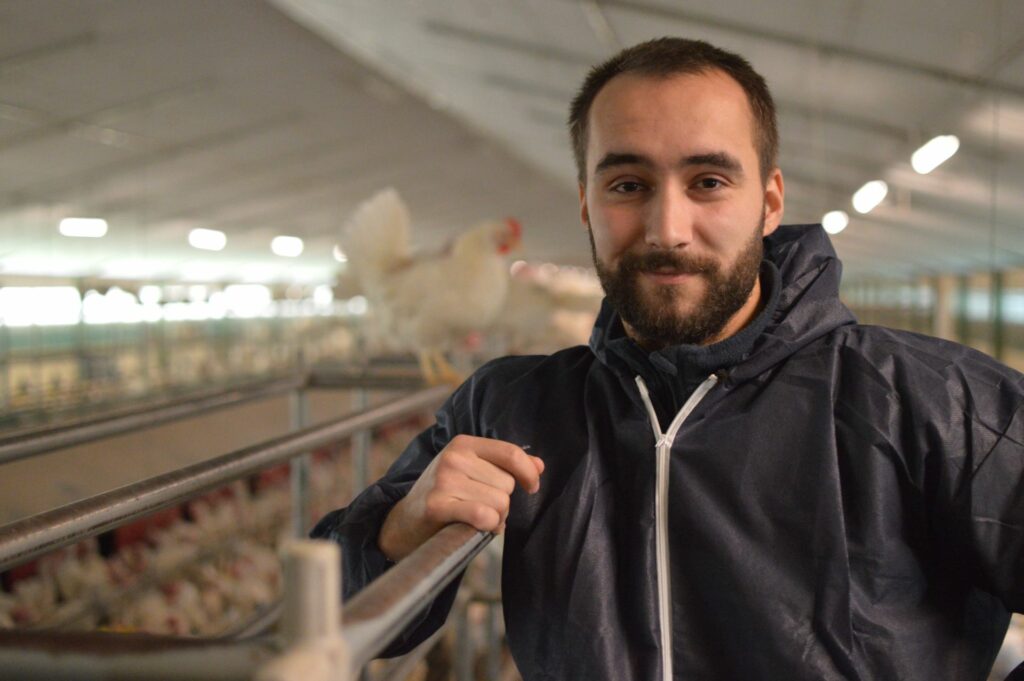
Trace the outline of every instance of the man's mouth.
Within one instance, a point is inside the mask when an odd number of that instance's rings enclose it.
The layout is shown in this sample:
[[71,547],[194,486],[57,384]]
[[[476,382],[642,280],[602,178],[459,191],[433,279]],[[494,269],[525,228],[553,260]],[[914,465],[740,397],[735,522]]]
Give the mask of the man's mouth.
[[676,268],[659,268],[655,269],[643,270],[642,275],[658,284],[677,284],[692,278],[696,274]]

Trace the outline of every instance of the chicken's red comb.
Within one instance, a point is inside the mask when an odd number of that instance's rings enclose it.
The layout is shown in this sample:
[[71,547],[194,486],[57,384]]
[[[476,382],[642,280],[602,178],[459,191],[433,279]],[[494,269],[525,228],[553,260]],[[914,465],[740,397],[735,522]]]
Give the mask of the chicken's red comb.
[[521,238],[522,232],[522,227],[520,222],[516,219],[512,217],[507,217],[505,221],[513,235],[517,238]]

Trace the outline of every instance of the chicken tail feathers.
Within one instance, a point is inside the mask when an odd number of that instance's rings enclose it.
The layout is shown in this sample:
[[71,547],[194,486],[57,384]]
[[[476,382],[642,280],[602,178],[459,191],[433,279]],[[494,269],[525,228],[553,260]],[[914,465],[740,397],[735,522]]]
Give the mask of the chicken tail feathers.
[[410,218],[408,208],[394,188],[388,188],[380,191],[358,206],[343,228],[341,240],[351,271],[364,288],[378,282],[389,272],[406,264],[410,258]]

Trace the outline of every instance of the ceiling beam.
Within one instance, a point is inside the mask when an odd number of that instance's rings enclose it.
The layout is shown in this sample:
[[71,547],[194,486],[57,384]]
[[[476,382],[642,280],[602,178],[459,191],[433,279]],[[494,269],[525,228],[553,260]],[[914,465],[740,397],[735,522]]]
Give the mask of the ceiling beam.
[[200,136],[179,143],[162,145],[148,153],[139,154],[130,158],[116,161],[61,177],[43,187],[36,186],[15,188],[0,193],[0,201],[6,212],[37,203],[51,203],[55,198],[71,193],[83,195],[92,189],[119,176],[136,173],[140,170],[166,161],[231,143],[244,138],[263,134],[269,130],[291,122],[299,116],[295,111]]
[[[1013,83],[948,69],[921,62],[814,39],[802,33],[778,31],[675,6],[671,7],[652,4],[641,0],[599,0],[604,6],[675,21],[700,25],[787,47],[809,50],[826,57],[834,57],[927,78],[987,93],[994,93],[1024,99],[1024,87]],[[1019,42],[999,56],[1000,62],[1008,62],[1024,48],[1024,42]]]
[[[0,152],[2,152],[56,135],[70,133],[79,125],[103,125],[93,122],[95,118],[155,108],[176,101],[190,97],[208,87],[213,79],[201,79],[192,82],[144,94],[130,100],[119,102],[73,116],[59,117],[44,112],[34,111],[16,106],[40,122],[39,127],[0,139]],[[14,106],[0,103],[0,107],[5,106]],[[120,133],[126,135],[130,133]]]

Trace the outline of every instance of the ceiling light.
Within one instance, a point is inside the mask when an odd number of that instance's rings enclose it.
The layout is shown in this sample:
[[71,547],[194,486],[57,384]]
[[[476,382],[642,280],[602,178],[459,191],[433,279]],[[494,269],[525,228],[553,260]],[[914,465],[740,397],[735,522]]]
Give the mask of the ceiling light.
[[845,211],[839,210],[834,210],[825,214],[822,219],[822,224],[826,232],[832,235],[842,232],[847,226],[849,222],[849,216]]
[[62,235],[70,237],[79,237],[96,238],[103,237],[107,232],[108,228],[108,224],[104,219],[96,218],[64,218],[59,224],[59,230]]
[[913,153],[911,161],[913,169],[920,174],[928,174],[956,153],[960,144],[959,139],[954,135],[941,135],[932,139]]
[[198,249],[213,251],[220,251],[226,246],[226,236],[224,232],[217,230],[201,228],[197,228],[190,231],[188,237],[188,241],[190,245]]
[[884,181],[878,180],[868,182],[859,189],[854,195],[852,201],[853,206],[860,214],[867,214],[881,203],[888,193],[888,185]]
[[160,286],[154,285],[143,285],[139,291],[139,300],[144,305],[155,305],[161,302],[162,296],[162,291]]
[[349,260],[347,256],[338,245],[335,245],[332,251],[334,259],[340,263],[345,263]]
[[303,251],[304,244],[301,238],[290,236],[276,236],[271,243],[271,249],[274,254],[284,257],[298,257]]

